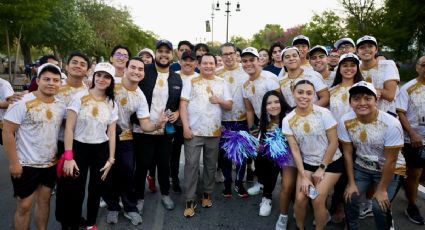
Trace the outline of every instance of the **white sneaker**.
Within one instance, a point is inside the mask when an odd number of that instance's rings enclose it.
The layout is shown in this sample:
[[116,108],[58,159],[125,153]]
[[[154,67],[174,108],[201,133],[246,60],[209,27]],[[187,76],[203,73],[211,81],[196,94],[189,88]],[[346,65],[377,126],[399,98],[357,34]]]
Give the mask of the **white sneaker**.
[[360,205],[360,208],[359,219],[365,219],[367,217],[372,217],[373,215],[372,201],[370,200],[367,201],[367,202]]
[[124,216],[128,219],[129,219],[132,224],[136,226],[142,223],[143,222],[142,218],[139,213],[135,212],[124,212]]
[[139,214],[142,214],[143,210],[144,203],[144,199],[141,199],[137,201],[137,205],[136,206],[139,212]]
[[101,198],[100,201],[99,206],[100,208],[104,208],[108,206],[107,205],[105,201]]
[[117,224],[118,222],[118,218],[119,212],[117,211],[108,211],[106,219],[106,222],[109,224]]
[[275,230],[286,230],[287,228],[288,219],[288,215],[286,215],[280,214],[275,226]]
[[271,214],[272,204],[272,203],[271,199],[269,199],[264,197],[263,196],[262,201],[260,205],[259,215],[262,216],[269,216]]
[[253,185],[255,186],[253,186],[247,190],[248,194],[251,195],[257,195],[261,193],[262,193],[263,189],[264,186],[261,184],[257,182]]

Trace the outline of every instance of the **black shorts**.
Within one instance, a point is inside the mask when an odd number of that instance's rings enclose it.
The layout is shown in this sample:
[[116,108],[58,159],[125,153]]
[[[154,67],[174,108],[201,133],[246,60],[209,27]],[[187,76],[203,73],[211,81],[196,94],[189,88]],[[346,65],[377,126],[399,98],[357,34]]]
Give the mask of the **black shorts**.
[[[336,173],[342,173],[344,170],[344,163],[343,156],[340,157],[340,158],[328,165],[325,171],[325,172]],[[304,168],[304,169],[311,172],[315,172],[319,167],[320,166],[315,166],[304,163],[303,162]]]
[[38,187],[39,185],[43,185],[49,188],[54,188],[56,181],[56,165],[48,168],[37,168],[25,166],[24,165],[22,174],[20,178],[15,178],[11,177],[12,182],[14,191],[14,196],[22,199],[27,197],[34,193],[34,192]]
[[[425,159],[421,158],[419,154],[419,152],[420,148],[413,148],[411,144],[409,143],[405,143],[403,148],[402,149],[402,153],[406,161],[406,166],[412,168],[423,168],[425,164]],[[422,148],[425,148],[423,145]]]

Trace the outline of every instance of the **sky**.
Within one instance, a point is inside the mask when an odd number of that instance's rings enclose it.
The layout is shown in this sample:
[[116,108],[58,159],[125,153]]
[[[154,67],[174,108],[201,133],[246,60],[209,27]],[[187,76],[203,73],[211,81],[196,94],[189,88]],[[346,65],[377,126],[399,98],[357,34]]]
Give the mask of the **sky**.
[[[209,20],[211,25],[212,4],[216,4],[217,0],[120,0],[108,0],[109,4],[120,7],[127,6],[131,13],[134,23],[139,26],[144,30],[152,31],[162,39],[169,39],[175,47],[180,40],[188,40],[194,43],[205,43],[212,40],[212,32],[206,32],[206,21]],[[248,0],[229,0],[230,4],[229,29],[229,41],[232,36],[241,36],[248,39],[265,27],[266,24],[279,24],[285,29],[309,22],[311,18],[315,13],[319,14],[326,10],[333,10],[339,15],[343,14],[342,8],[338,0],[262,0],[258,1]],[[214,11],[213,30],[214,41],[222,43],[226,41],[226,1],[220,0],[220,11]],[[240,2],[240,12],[236,12],[236,4]]]

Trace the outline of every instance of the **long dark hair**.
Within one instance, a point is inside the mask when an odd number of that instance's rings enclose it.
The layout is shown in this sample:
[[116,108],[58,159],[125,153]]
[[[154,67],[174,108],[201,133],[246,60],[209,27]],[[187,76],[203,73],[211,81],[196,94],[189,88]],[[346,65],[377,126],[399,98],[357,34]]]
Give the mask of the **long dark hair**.
[[353,61],[357,66],[357,71],[355,75],[353,80],[353,84],[357,83],[358,82],[363,81],[364,79],[359,68],[359,64],[353,59],[346,59],[339,62],[335,77],[332,85],[330,86],[333,87],[341,83],[342,83],[342,79],[343,77],[341,73],[341,67],[340,69],[341,64],[347,61]]
[[267,131],[267,128],[270,122],[269,117],[269,116],[266,109],[267,103],[267,101],[270,96],[274,96],[278,97],[281,108],[281,111],[279,115],[279,128],[282,124],[282,121],[286,114],[290,112],[292,109],[287,103],[281,93],[275,90],[271,90],[273,91],[268,91],[264,96],[262,101],[261,110],[260,125],[261,139],[263,139]]
[[[110,85],[106,88],[105,93],[108,99],[108,101],[110,101],[114,102],[115,98],[114,93],[114,88],[115,86],[114,81],[114,77],[110,75],[111,77],[111,81]],[[94,74],[93,72],[92,83],[92,84],[90,88],[91,89],[95,87],[95,76],[97,72],[95,72]],[[113,105],[114,108],[114,103],[112,103]]]

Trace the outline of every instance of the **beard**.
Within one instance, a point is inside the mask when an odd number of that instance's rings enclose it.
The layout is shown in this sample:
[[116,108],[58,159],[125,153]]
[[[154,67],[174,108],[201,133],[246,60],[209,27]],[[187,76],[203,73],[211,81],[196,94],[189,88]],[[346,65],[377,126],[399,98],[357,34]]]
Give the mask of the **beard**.
[[155,61],[156,65],[162,68],[166,68],[170,66],[171,62],[170,61],[165,64],[160,63],[159,60],[155,59]]

